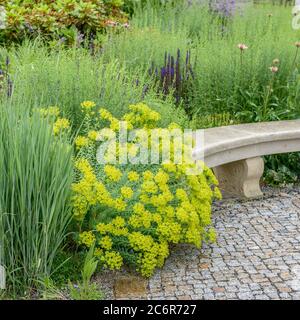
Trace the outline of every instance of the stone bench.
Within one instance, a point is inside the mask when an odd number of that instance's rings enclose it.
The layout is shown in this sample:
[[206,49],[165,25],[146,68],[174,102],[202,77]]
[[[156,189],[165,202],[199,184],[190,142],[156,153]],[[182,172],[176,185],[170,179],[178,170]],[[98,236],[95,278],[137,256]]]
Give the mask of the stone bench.
[[204,149],[197,144],[193,152],[194,159],[202,159],[208,167],[212,168],[220,183],[220,188],[225,196],[234,196],[250,198],[258,197],[263,195],[259,183],[264,171],[264,162],[261,157],[265,155],[279,154],[293,152],[300,152],[300,120],[293,120],[289,121],[278,121],[262,123],[245,124],[221,127],[211,128],[203,130],[199,130],[196,134],[203,135],[204,130]]

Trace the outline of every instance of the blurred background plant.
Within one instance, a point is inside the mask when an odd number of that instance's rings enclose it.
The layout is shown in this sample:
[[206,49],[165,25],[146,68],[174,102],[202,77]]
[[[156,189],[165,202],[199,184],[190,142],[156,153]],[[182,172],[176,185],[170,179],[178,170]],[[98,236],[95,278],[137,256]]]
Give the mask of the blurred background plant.
[[91,40],[96,33],[104,31],[106,27],[123,27],[127,22],[127,18],[121,9],[123,2],[122,0],[107,0],[103,1],[97,0],[84,0],[80,1],[72,0],[62,0],[58,1],[44,0],[36,0],[32,1],[24,0],[0,0],[0,6],[4,6],[6,13],[6,19],[5,28],[2,29],[0,36],[0,43],[21,43],[26,38],[34,39],[36,36],[40,36],[44,39],[50,41],[58,41],[68,44],[87,39]]

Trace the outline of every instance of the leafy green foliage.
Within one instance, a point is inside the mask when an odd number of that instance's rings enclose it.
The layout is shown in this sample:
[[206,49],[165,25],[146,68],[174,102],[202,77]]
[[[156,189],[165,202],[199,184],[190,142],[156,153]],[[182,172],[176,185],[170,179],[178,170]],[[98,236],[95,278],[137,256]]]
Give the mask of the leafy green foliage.
[[94,246],[92,246],[86,255],[82,271],[81,273],[82,277],[82,281],[77,285],[75,285],[69,282],[69,287],[71,299],[76,300],[98,300],[103,298],[103,294],[99,289],[96,283],[91,283],[91,279],[97,268],[98,261],[94,255]]
[[6,27],[1,31],[0,42],[16,42],[20,43],[25,37],[34,38],[39,35],[48,40],[59,39],[68,42],[74,42],[77,34],[90,37],[103,30],[109,25],[126,22],[126,15],[120,10],[124,1],[118,0],[107,0],[103,1],[97,0],[83,0],[79,1],[73,0],[61,0],[57,1],[45,0],[36,0],[32,1],[24,0],[0,0],[0,6],[4,5],[6,12]]
[[297,183],[300,178],[300,153],[293,153],[289,154],[272,156],[265,157],[267,170],[264,178],[265,182],[271,185],[280,186],[285,186]]
[[71,249],[67,250],[60,250],[55,257],[53,264],[53,272],[51,275],[51,279],[55,285],[60,287],[66,285],[67,281],[76,282],[80,281],[81,275],[81,270],[84,260],[84,255],[80,252],[75,252]]

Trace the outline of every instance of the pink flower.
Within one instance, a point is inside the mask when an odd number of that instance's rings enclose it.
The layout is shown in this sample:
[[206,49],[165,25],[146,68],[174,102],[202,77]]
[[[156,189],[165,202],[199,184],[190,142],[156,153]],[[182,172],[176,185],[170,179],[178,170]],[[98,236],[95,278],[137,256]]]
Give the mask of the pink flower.
[[273,66],[269,68],[272,73],[277,73],[279,69],[278,67],[274,66]]
[[238,44],[238,48],[242,51],[248,49],[248,46],[244,44]]
[[117,24],[115,21],[111,20],[106,20],[105,23],[107,26],[116,26]]
[[122,26],[125,28],[129,28],[130,26],[130,24],[128,23],[124,23]]

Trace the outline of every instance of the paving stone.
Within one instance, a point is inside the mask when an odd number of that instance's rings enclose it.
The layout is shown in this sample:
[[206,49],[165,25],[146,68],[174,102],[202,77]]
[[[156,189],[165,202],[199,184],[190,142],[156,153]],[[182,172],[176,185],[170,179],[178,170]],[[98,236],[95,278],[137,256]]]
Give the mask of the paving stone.
[[214,294],[204,294],[203,297],[204,300],[211,300],[215,299],[215,298]]
[[255,298],[257,300],[269,300],[269,297],[265,294],[259,294],[261,295],[256,295]]
[[[140,286],[130,284],[130,298],[134,296],[133,290],[137,290],[136,298],[144,298],[146,288],[148,299],[255,299],[267,300],[272,299],[300,299],[300,273],[296,269],[300,264],[300,187],[295,187],[281,192],[267,188],[265,198],[249,201],[241,201],[235,200],[225,201],[214,203],[212,221],[218,235],[218,241],[214,244],[204,244],[200,251],[188,245],[179,245],[172,247],[171,254],[163,268],[156,271],[155,275],[149,280],[148,287],[142,282]],[[116,291],[122,291],[121,297],[126,296],[126,284]]]
[[178,300],[191,300],[191,296],[189,295],[185,295],[181,296],[177,296]]
[[238,300],[238,298],[236,294],[234,293],[227,292],[226,294],[226,298],[232,300]]
[[254,295],[250,292],[239,292],[237,295],[239,300],[250,300],[254,299]]

